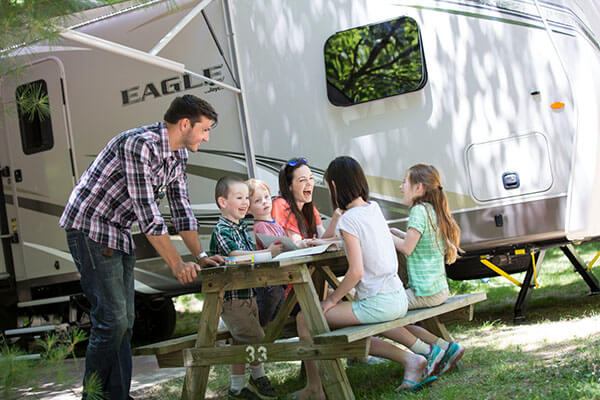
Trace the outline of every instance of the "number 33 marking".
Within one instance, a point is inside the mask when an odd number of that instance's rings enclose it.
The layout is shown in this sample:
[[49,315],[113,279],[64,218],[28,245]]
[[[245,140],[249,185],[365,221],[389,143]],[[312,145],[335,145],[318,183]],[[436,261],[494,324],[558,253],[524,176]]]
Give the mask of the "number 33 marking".
[[[249,355],[245,358],[248,363],[257,362],[263,362],[267,361],[267,351],[266,347],[262,346],[260,346],[257,348],[254,347],[250,345],[246,347],[246,353]],[[258,353],[258,357],[256,357],[256,353]]]

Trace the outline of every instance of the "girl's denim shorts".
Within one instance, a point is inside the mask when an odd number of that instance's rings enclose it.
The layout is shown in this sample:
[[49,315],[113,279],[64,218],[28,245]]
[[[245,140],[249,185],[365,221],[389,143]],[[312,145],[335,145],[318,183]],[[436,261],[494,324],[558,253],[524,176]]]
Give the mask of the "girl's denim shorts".
[[382,293],[360,300],[356,300],[352,302],[352,311],[361,324],[375,323],[388,321],[400,318],[406,314],[408,306],[407,298],[403,289],[397,291],[386,293]]

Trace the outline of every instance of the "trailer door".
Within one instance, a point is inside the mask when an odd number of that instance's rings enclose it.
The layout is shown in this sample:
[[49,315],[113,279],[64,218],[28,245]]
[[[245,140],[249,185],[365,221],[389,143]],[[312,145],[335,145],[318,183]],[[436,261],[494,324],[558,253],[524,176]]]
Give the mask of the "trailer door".
[[[8,146],[11,176],[16,190],[16,198],[19,244],[22,248],[25,267],[24,279],[42,278],[76,272],[68,253],[64,231],[57,224],[74,184],[74,180],[67,126],[67,113],[63,83],[64,77],[62,65],[57,58],[49,57],[29,65],[12,80],[2,87],[2,99],[6,111],[5,124]],[[33,97],[42,107],[33,106],[36,111],[31,112],[32,103],[17,101],[24,96]]]

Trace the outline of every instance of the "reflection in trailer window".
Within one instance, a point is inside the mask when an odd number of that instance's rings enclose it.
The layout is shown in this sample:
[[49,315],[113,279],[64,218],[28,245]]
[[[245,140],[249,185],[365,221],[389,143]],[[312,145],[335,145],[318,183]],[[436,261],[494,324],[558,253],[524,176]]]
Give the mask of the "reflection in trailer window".
[[401,17],[392,20],[339,32],[329,37],[324,46],[324,53],[327,83],[327,92],[330,102],[337,106],[347,106],[418,90],[424,87],[427,80],[426,69],[420,34],[416,21],[409,17]]
[[53,136],[48,97],[47,86],[45,80],[39,80],[19,86],[16,90],[16,97],[22,146],[24,154],[32,154],[48,150],[53,147]]

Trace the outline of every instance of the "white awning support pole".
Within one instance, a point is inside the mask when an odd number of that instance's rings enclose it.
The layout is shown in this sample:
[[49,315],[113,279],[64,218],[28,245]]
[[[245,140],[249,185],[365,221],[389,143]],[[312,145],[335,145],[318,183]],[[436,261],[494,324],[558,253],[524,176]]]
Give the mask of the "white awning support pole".
[[239,94],[241,90],[232,86],[185,69],[185,65],[181,63],[126,46],[77,31],[70,30],[66,30],[60,33],[63,38],[67,39],[112,53],[124,56],[130,58],[152,65],[182,74],[186,73],[210,83],[232,91]]
[[173,71],[180,73],[185,73],[185,65],[168,59],[153,55],[147,53],[136,49],[80,32],[71,30],[65,30],[59,34],[65,38],[83,44],[113,53],[117,54]]
[[238,94],[241,94],[241,90],[237,88],[215,80],[194,72],[193,71],[185,70],[185,74],[186,73],[193,76],[203,80],[211,84],[215,84],[216,85],[232,91]]
[[173,38],[207,6],[211,3],[212,0],[203,0],[197,5],[183,18],[156,44],[154,48],[149,51],[149,54],[153,55],[157,55]]

